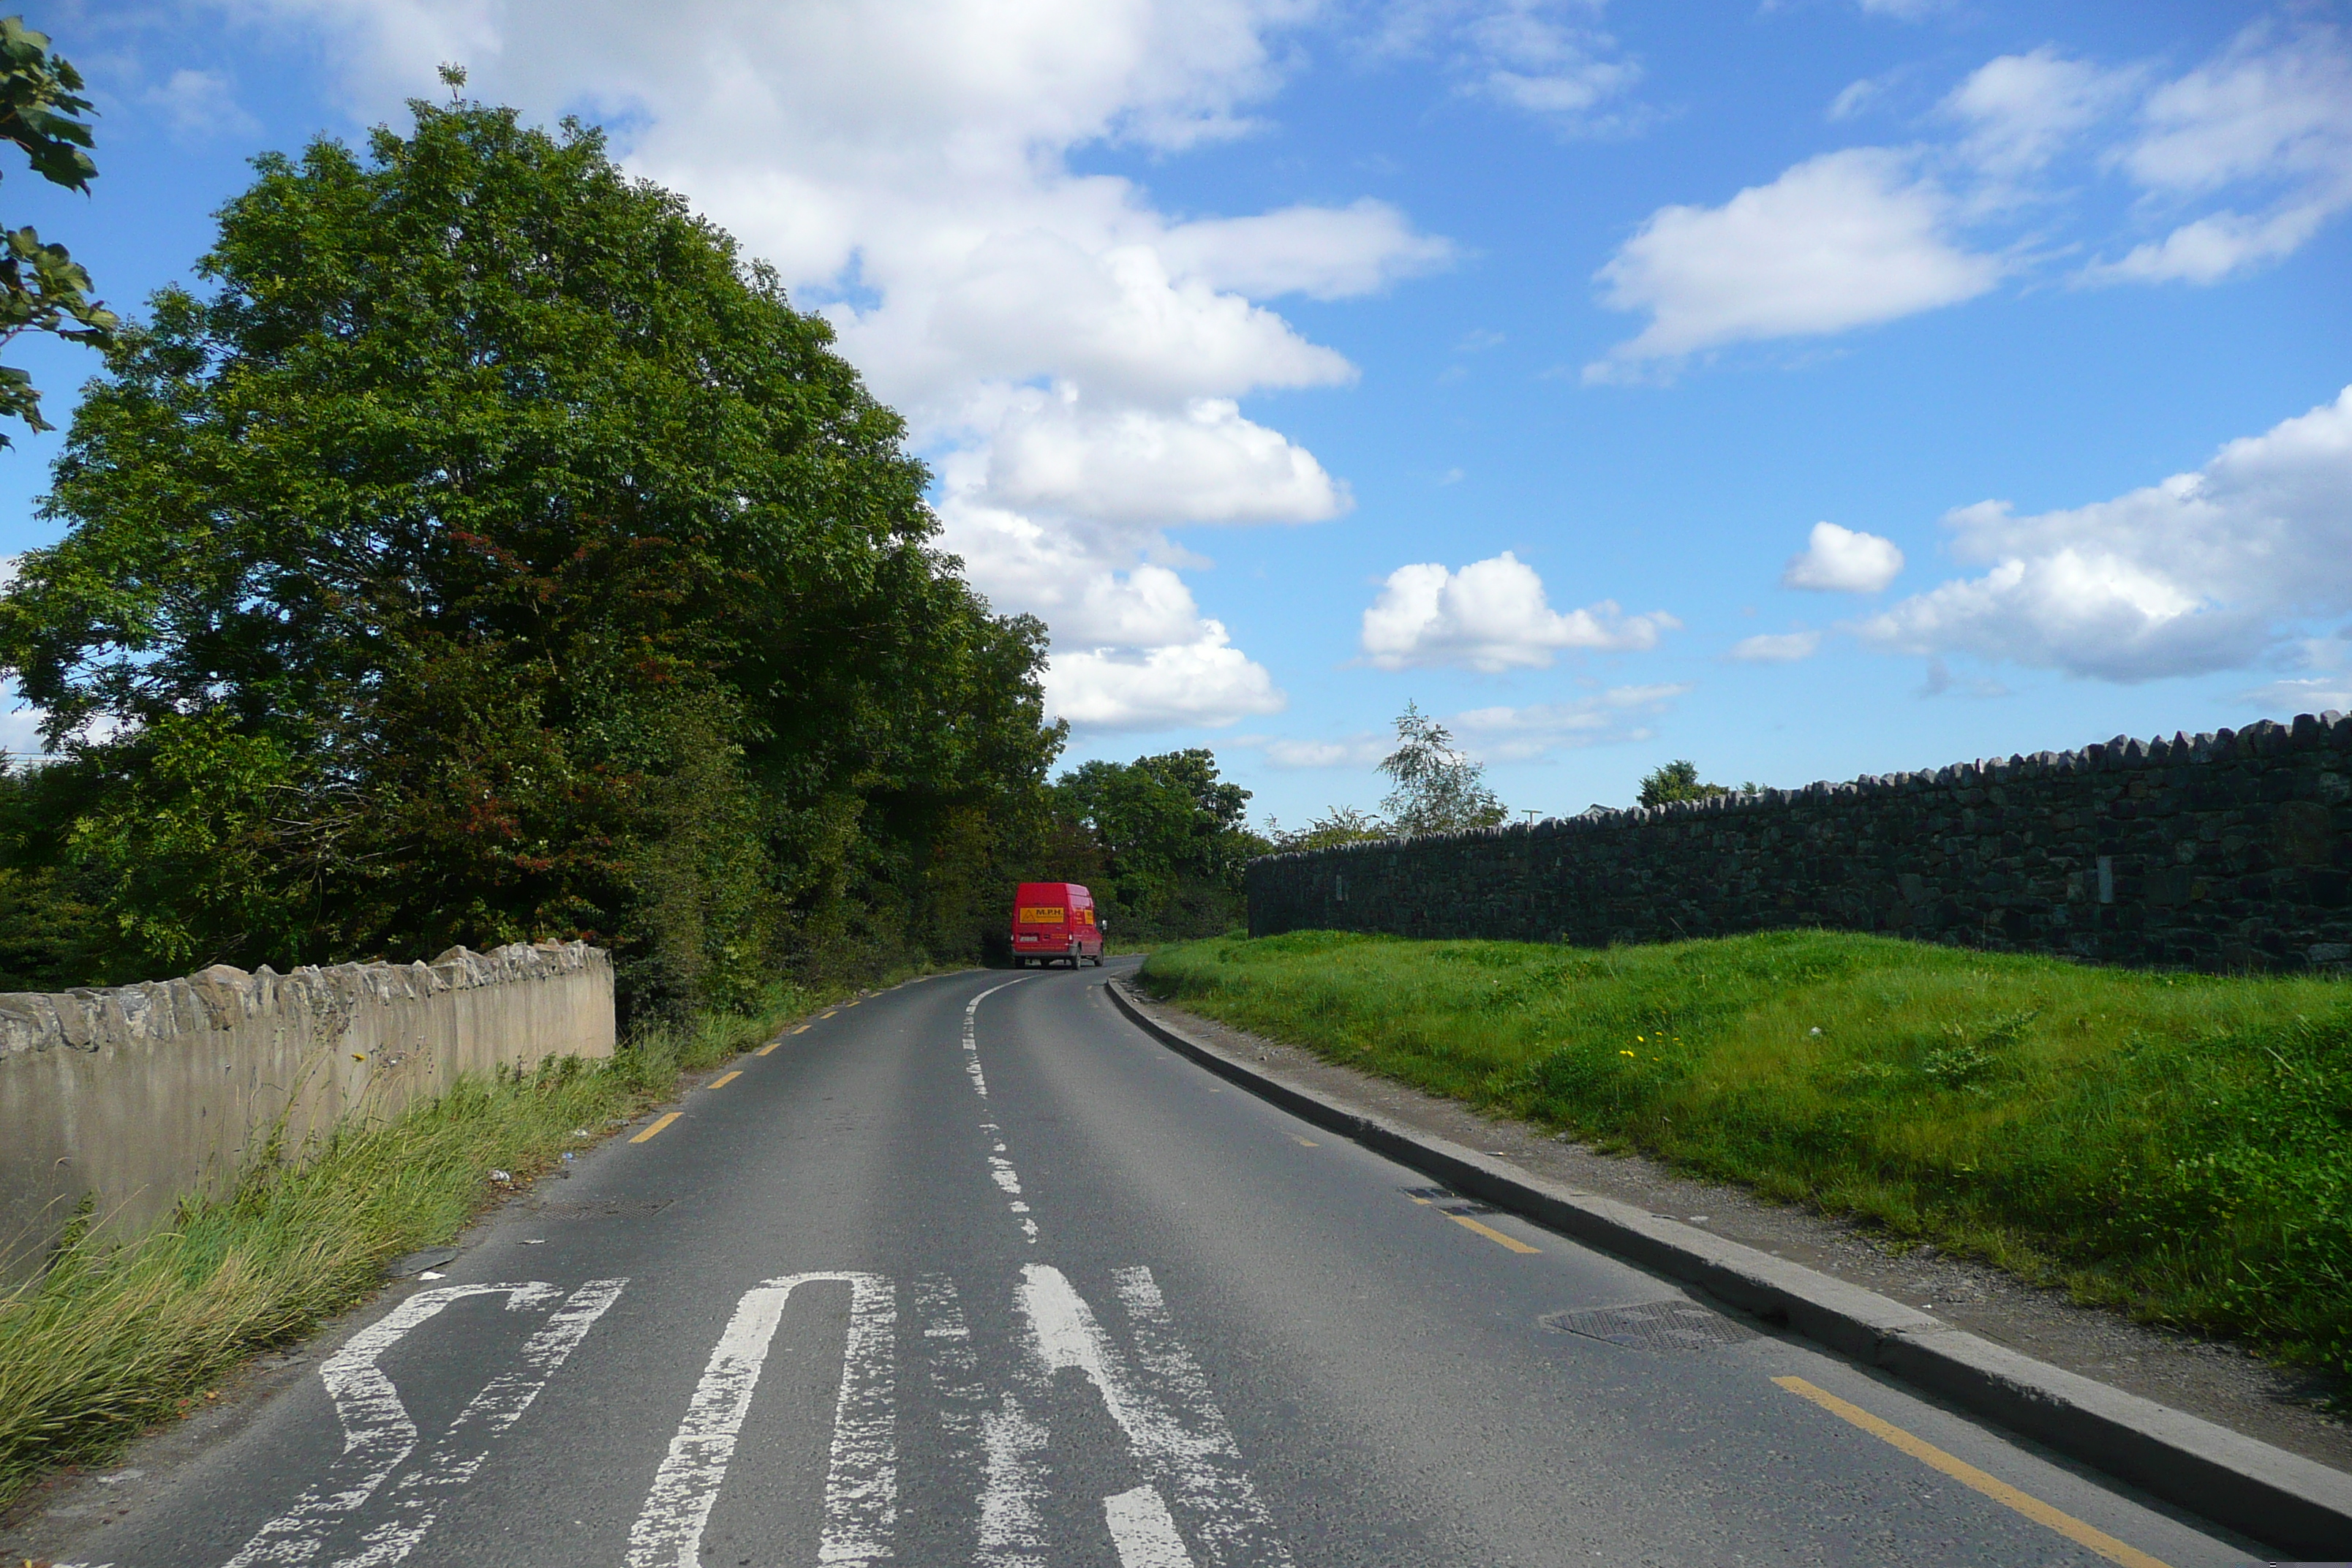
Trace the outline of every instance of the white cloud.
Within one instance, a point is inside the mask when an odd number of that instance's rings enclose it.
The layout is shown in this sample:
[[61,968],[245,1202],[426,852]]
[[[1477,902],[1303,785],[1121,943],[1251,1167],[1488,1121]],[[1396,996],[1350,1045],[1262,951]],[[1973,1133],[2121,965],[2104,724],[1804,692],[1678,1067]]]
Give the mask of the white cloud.
[[[1990,59],[1945,96],[1930,121],[1953,127],[1950,137],[1906,148],[1854,147],[1813,157],[1717,206],[1677,205],[1659,208],[1595,276],[1608,307],[1649,314],[1645,330],[1583,370],[1587,383],[1654,379],[1691,355],[1733,343],[1842,332],[1965,301],[2057,256],[2115,247],[2096,236],[2068,237],[2061,226],[2082,219],[2081,190],[2103,169],[2136,185],[2135,232],[2159,232],[2075,270],[2077,283],[2217,282],[2292,254],[2352,206],[2352,32],[2327,23],[2257,22],[2210,60],[2168,81],[2140,62],[2114,67],[2063,55],[2053,45]],[[1848,119],[1875,101],[1897,73],[1852,83],[1830,105],[1831,121]],[[1876,8],[1916,16],[1930,7],[1884,1]]]
[[[1274,312],[1195,277],[1173,273],[1154,245],[1125,242],[1112,230],[1091,235],[1043,228],[963,236],[962,215],[941,214],[942,234],[919,236],[920,247],[898,255],[869,244],[856,255],[860,281],[879,290],[883,302],[867,310],[842,303],[826,308],[844,348],[886,399],[908,410],[926,433],[953,428],[976,394],[1051,376],[1116,399],[1162,408],[1200,396],[1234,396],[1256,389],[1347,384],[1355,368],[1337,352],[1309,342]],[[689,190],[692,173],[665,176]]]
[[1805,630],[1783,634],[1760,634],[1742,639],[1730,649],[1727,658],[1742,662],[1769,663],[1793,663],[1810,658],[1819,649],[1822,635],[1817,631]]
[[2284,32],[2267,23],[2243,30],[2220,58],[2150,92],[2141,110],[2142,134],[2121,156],[2126,170],[2145,187],[2196,193],[2216,190],[2242,180],[2301,174],[2341,177],[2352,149],[2352,56],[2342,30],[2323,25]]
[[1361,734],[1337,741],[1309,741],[1276,738],[1256,738],[1268,762],[1276,767],[1291,770],[1376,766],[1397,744],[1393,736]]
[[2002,272],[2000,261],[1962,249],[1948,236],[1953,203],[1908,154],[1865,147],[1825,154],[1790,168],[1769,184],[1746,188],[1721,207],[1672,205],[1659,209],[1597,274],[1609,307],[1651,313],[1643,331],[1584,370],[1589,382],[1638,375],[1641,366],[1742,341],[1838,332],[1965,300],[1991,289]]
[[2239,700],[2270,716],[2287,717],[2298,714],[2352,710],[2352,672],[2340,672],[2332,676],[2278,681],[2242,694]]
[[1999,57],[1979,68],[1943,101],[1941,113],[1967,127],[1959,153],[1979,167],[1998,175],[2017,175],[2039,170],[2084,132],[2112,113],[2140,78],[2135,70],[2109,70],[2063,56],[2046,45],[2027,54]]
[[163,115],[178,139],[191,141],[216,135],[247,136],[259,132],[258,122],[236,103],[232,84],[223,73],[183,68],[142,95],[142,100]]
[[1378,24],[1363,45],[1370,54],[1437,56],[1445,59],[1461,91],[1531,113],[1567,132],[1608,133],[1633,129],[1646,118],[1638,105],[1619,106],[1642,79],[1642,69],[1598,24],[1601,0],[1397,0],[1382,8]]
[[2256,211],[2223,208],[2180,224],[2161,238],[2138,245],[2118,260],[2084,268],[2084,282],[2214,282],[2294,252],[2352,204],[2352,41],[2341,28],[2322,25],[2286,28],[2261,22],[2243,30],[2219,58],[2149,92],[2139,112],[2139,132],[2113,160],[2158,205],[2226,194],[2256,200]]
[[1965,696],[1986,700],[1997,700],[2010,695],[2010,689],[1996,679],[1981,676],[1955,676],[1944,658],[1931,656],[1927,661],[1926,678],[1916,694],[1923,699],[1937,698],[1956,691]]
[[1202,637],[1190,644],[1141,650],[1103,649],[1055,655],[1045,679],[1048,711],[1082,727],[1108,730],[1143,730],[1229,723],[1243,716],[1280,712],[1287,704],[1265,669],[1229,646],[1223,625],[1207,620]]
[[1627,616],[1609,600],[1564,614],[1550,609],[1538,574],[1507,552],[1454,571],[1435,563],[1402,566],[1390,574],[1380,595],[1362,616],[1361,646],[1370,662],[1384,669],[1454,665],[1486,672],[1549,666],[1559,649],[1636,650],[1654,646],[1660,633],[1680,624],[1662,612]]
[[1390,204],[1366,198],[1343,208],[1296,206],[1254,216],[1195,221],[1169,230],[1157,247],[1171,267],[1213,287],[1256,298],[1272,298],[1295,291],[1325,301],[1376,293],[1398,280],[1444,268],[1454,260],[1454,247],[1444,238],[1418,234],[1405,216]]
[[2123,682],[2245,667],[2281,641],[2292,618],[2352,611],[2352,386],[2333,402],[2227,446],[2203,468],[2112,500],[2069,510],[2017,518],[2006,503],[1988,501],[1949,514],[1956,555],[1991,566],[1982,576],[1948,583],[1858,624],[1858,634],[1884,649],[1921,653],[1969,653]]
[[[1279,83],[1286,30],[1312,15],[1315,0],[1042,0],[1010,7],[987,0],[677,0],[654,26],[619,0],[224,0],[250,21],[323,34],[359,115],[396,115],[399,99],[431,88],[438,61],[466,62],[474,91],[547,119],[586,103],[627,123],[630,168],[682,192],[826,315],[877,395],[901,409],[942,476],[947,542],[1001,609],[1037,612],[1052,626],[1056,710],[1089,723],[1217,722],[1279,702],[1271,677],[1199,610],[1176,571],[1195,563],[1160,532],[1181,522],[1287,523],[1339,515],[1347,489],[1297,442],[1243,416],[1238,400],[1263,390],[1347,385],[1356,369],[1262,302],[1277,297],[1357,298],[1449,263],[1453,248],[1379,200],[1179,220],[1129,178],[1075,172],[1074,153],[1115,144],[1167,153],[1248,132],[1250,109]],[[1182,701],[1162,688],[1191,680]]]
[[1781,585],[1794,589],[1868,594],[1883,590],[1902,571],[1906,558],[1894,542],[1870,533],[1847,530],[1823,520],[1812,527],[1806,550],[1788,561],[1781,576]]
[[1013,394],[987,447],[983,495],[996,505],[1073,514],[1112,525],[1318,521],[1339,515],[1352,504],[1344,486],[1333,480],[1313,456],[1276,432],[1244,418],[1232,400],[1203,398],[1173,415],[1135,406],[1087,407],[1073,387],[1049,394],[1027,388]]
[[1532,760],[1556,750],[1647,740],[1655,733],[1647,721],[1665,713],[1675,700],[1694,689],[1690,684],[1626,685],[1571,701],[1516,707],[1501,706],[1468,710],[1456,715],[1451,723],[1467,752],[1482,761],[1500,763]]
[[943,545],[964,559],[967,576],[999,606],[1037,613],[1050,626],[1052,647],[1045,686],[1048,714],[1084,728],[1129,730],[1176,725],[1223,725],[1245,716],[1281,710],[1286,702],[1267,669],[1234,647],[1225,626],[1202,616],[1191,590],[1172,565],[1199,564],[1150,531],[1096,524],[1084,519],[1034,514],[987,503],[982,486],[959,480],[985,459],[971,453],[947,473],[948,490],[940,508]]
[[2214,283],[2268,261],[2283,258],[2305,244],[2337,209],[2335,203],[2306,202],[2263,216],[2251,217],[2232,212],[2212,215],[2179,226],[2160,240],[2141,244],[2115,262],[2094,265],[2082,274],[2084,282],[2162,282]]
[[1867,110],[1872,104],[1884,95],[1887,84],[1884,79],[1870,78],[1856,79],[1842,89],[1832,101],[1824,116],[1830,121],[1839,121],[1856,117]]
[[2286,660],[2287,665],[2314,672],[2302,677],[2281,679],[2241,694],[2238,700],[2268,715],[2284,718],[2300,713],[2352,710],[2352,627],[2333,636],[2305,639]]

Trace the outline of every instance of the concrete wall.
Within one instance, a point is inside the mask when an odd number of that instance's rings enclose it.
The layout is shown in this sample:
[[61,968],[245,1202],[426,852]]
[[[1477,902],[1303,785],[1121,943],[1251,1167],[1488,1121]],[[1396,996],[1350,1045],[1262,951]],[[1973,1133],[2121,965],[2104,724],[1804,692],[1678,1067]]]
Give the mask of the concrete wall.
[[1472,832],[1389,840],[1259,858],[1246,870],[1252,934],[1312,928],[1606,944],[1814,925],[2116,963],[2218,969],[2339,967],[2352,958],[2352,720],[2332,713],[2168,741],[2116,740],[2079,752],[2013,757],[1909,773]]
[[347,1121],[383,1120],[445,1089],[457,1077],[561,1055],[608,1058],[615,1047],[613,974],[608,954],[582,943],[508,946],[485,954],[455,948],[429,963],[347,965],[281,974],[217,966],[184,979],[58,994],[0,994],[0,1274],[17,1272],[38,1257],[85,1194],[109,1226],[128,1235],[166,1215],[183,1193],[226,1191],[276,1136],[291,1153]]

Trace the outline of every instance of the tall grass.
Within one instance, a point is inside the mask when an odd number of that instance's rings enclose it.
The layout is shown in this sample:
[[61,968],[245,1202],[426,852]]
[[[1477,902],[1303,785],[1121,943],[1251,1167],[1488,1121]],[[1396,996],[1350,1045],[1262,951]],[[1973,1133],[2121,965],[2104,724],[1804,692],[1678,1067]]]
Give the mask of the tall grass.
[[1601,950],[1490,942],[1424,942],[1322,932],[1200,942],[1153,954],[1144,984],[1183,1006],[1420,1087],[1790,1200],[1878,1221],[1899,1237],[1932,1239],[2152,1321],[2242,1338],[2270,1352],[2352,1373],[2352,986],[2338,979],[2231,977],[2113,970],[1818,931]]
[[553,1058],[531,1070],[461,1080],[442,1096],[376,1128],[349,1128],[304,1156],[265,1163],[225,1199],[183,1202],[167,1226],[126,1243],[78,1221],[56,1248],[45,1271],[0,1297],[0,1508],[59,1464],[102,1462],[139,1430],[200,1404],[208,1387],[253,1352],[291,1342],[377,1289],[387,1259],[453,1238],[472,1216],[512,1188],[491,1180],[496,1170],[522,1182],[672,1091],[681,1072],[710,1067],[772,1035],[784,1020],[829,998],[783,984],[770,988],[753,1012],[644,1026],[608,1062]]

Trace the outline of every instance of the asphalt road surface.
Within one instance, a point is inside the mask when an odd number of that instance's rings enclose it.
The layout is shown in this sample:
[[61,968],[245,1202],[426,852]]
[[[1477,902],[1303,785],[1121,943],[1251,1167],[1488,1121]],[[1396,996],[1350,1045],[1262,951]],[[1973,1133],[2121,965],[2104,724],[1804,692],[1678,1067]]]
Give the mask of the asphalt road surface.
[[544,1184],[444,1271],[391,1292],[375,1319],[219,1447],[184,1464],[82,1558],[132,1568],[263,1564],[670,1565],[969,1564],[1129,1568],[1610,1563],[2223,1564],[2250,1562],[2254,1549],[1611,1258],[1428,1186],[1426,1179],[1286,1117],[1157,1045],[1118,1015],[1091,970],[959,974],[914,983],[828,1015]]

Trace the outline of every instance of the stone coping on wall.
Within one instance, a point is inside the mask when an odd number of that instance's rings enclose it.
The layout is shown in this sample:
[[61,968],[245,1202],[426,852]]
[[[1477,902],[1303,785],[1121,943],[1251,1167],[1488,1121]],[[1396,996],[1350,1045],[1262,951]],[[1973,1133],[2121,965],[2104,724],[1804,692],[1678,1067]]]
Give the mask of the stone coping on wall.
[[2141,741],[2124,735],[2073,752],[2044,752],[1950,764],[1937,770],[1869,775],[1847,782],[1818,782],[1795,789],[1775,788],[1663,804],[1655,807],[1595,808],[1576,816],[1480,828],[1360,840],[1255,858],[1252,866],[1412,847],[1418,848],[1509,837],[1545,837],[1684,817],[1763,810],[1807,802],[1972,786],[2092,772],[2119,772],[2262,757],[2324,748],[2352,752],[2352,716],[2334,710],[2297,716],[2286,723],[2261,720],[2242,729]]
[[107,988],[79,988],[62,993],[0,994],[0,1059],[61,1047],[93,1052],[116,1044],[150,1043],[224,1029],[291,1003],[318,1016],[347,1016],[357,1003],[415,1000],[441,993],[574,974],[608,963],[608,953],[583,942],[509,944],[483,953],[455,946],[428,962],[345,963],[327,967],[305,966],[281,975],[266,964],[251,973],[222,963],[182,978]]

